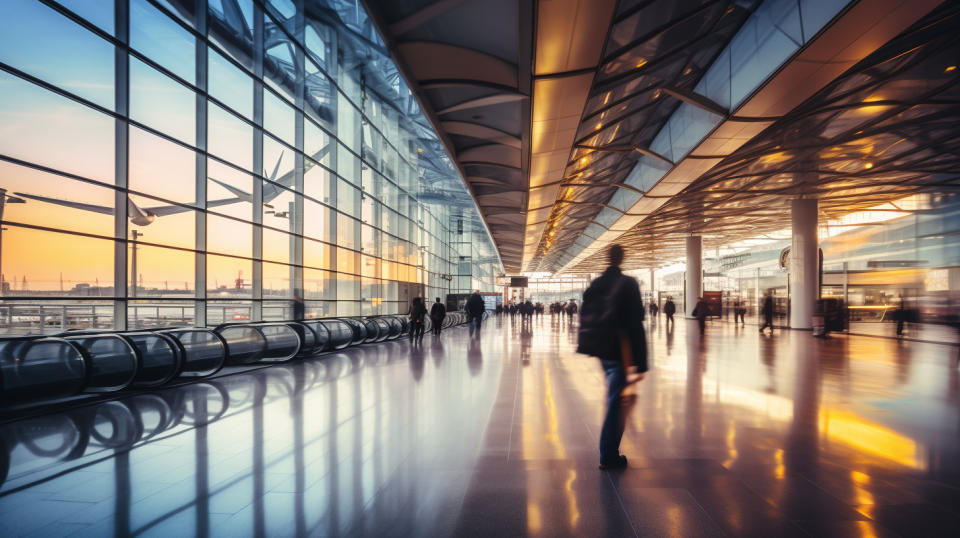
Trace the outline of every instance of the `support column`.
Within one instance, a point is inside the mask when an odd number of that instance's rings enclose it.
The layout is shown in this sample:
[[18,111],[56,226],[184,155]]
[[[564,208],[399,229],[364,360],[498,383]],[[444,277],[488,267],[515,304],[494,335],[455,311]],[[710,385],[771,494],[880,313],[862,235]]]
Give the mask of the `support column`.
[[791,205],[792,227],[792,243],[789,260],[790,280],[790,327],[796,329],[812,329],[812,317],[819,294],[819,263],[818,230],[818,201],[814,199],[794,199]]
[[655,271],[654,267],[649,269],[650,283],[650,297],[651,297],[650,301],[657,304],[657,299],[655,289],[656,289],[655,282]]
[[702,238],[699,236],[691,236],[686,238],[686,276],[684,306],[684,310],[687,317],[692,317],[692,312],[696,305],[697,298],[702,295]]

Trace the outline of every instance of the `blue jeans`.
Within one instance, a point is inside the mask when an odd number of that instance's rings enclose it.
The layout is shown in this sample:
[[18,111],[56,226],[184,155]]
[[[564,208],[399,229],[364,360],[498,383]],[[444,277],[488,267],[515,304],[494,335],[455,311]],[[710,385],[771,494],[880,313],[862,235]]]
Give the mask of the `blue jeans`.
[[608,384],[607,411],[601,430],[600,439],[600,450],[601,462],[610,462],[616,460],[620,455],[619,448],[623,432],[621,425],[621,415],[622,411],[620,396],[627,383],[626,372],[621,360],[601,360]]

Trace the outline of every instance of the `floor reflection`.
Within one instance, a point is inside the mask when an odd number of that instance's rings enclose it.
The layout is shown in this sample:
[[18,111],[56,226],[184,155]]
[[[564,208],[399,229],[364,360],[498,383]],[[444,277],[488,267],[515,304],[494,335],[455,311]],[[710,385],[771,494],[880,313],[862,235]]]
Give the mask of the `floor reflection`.
[[955,349],[931,344],[845,336],[821,340],[802,332],[779,331],[772,337],[729,324],[713,323],[701,337],[694,322],[678,318],[675,328],[661,321],[648,323],[652,371],[638,389],[638,402],[622,445],[631,467],[619,475],[597,471],[597,436],[603,409],[603,377],[597,361],[575,354],[576,320],[547,314],[529,319],[506,315],[490,318],[478,334],[461,327],[425,337],[421,346],[401,341],[358,347],[327,356],[138,395],[0,425],[0,529],[4,536],[180,534],[202,536],[361,535],[766,535],[934,535],[953,531],[960,519],[960,378]]

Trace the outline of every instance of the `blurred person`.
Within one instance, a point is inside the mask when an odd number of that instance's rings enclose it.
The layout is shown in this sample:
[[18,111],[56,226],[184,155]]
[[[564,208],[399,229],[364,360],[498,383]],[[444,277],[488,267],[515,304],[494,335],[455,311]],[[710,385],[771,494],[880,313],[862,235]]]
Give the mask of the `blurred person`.
[[411,340],[417,343],[422,341],[424,333],[424,323],[427,312],[423,299],[419,297],[415,297],[412,301],[408,315],[411,323],[410,336]]
[[442,328],[442,324],[446,316],[446,307],[441,302],[440,298],[438,296],[432,306],[430,312],[430,316],[432,324],[432,331],[434,335],[440,335]]
[[773,325],[774,304],[772,292],[768,290],[763,302],[761,311],[764,321],[762,326],[760,327],[759,332],[763,333],[766,328],[769,327],[772,335],[774,330]]
[[483,314],[485,311],[485,305],[479,290],[477,290],[468,298],[466,305],[466,311],[469,317],[470,331],[471,337],[475,334],[479,336],[479,332],[481,327]]
[[676,311],[676,307],[671,297],[668,296],[663,309],[665,314],[668,328],[672,327],[674,323],[674,315]]
[[600,469],[617,469],[627,467],[627,458],[618,451],[630,409],[635,402],[636,396],[622,394],[626,388],[642,380],[647,369],[647,346],[643,325],[644,311],[637,281],[633,278],[623,274],[619,267],[624,258],[624,249],[619,245],[614,244],[608,250],[609,266],[603,274],[592,282],[584,293],[579,326],[577,352],[599,358],[608,382],[607,408],[600,435]]
[[704,297],[697,297],[697,302],[691,314],[697,319],[699,329],[701,336],[705,331],[705,324],[708,312],[708,308],[703,298]]

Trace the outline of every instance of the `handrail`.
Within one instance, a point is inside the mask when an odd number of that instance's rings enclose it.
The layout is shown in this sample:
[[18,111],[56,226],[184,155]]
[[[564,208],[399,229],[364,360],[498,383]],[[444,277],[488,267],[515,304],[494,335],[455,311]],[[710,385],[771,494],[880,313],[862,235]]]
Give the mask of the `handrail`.
[[[38,335],[0,337],[0,410],[14,406],[57,401],[87,393],[117,392],[128,388],[151,389],[165,386],[178,379],[202,378],[214,375],[227,365],[267,364],[311,357],[361,344],[395,340],[411,331],[408,317],[400,315],[377,315],[361,317],[321,318],[291,321],[227,323],[211,327],[163,327],[133,331],[75,330],[52,336]],[[448,312],[442,327],[447,328],[466,323],[466,316],[461,312]]]

